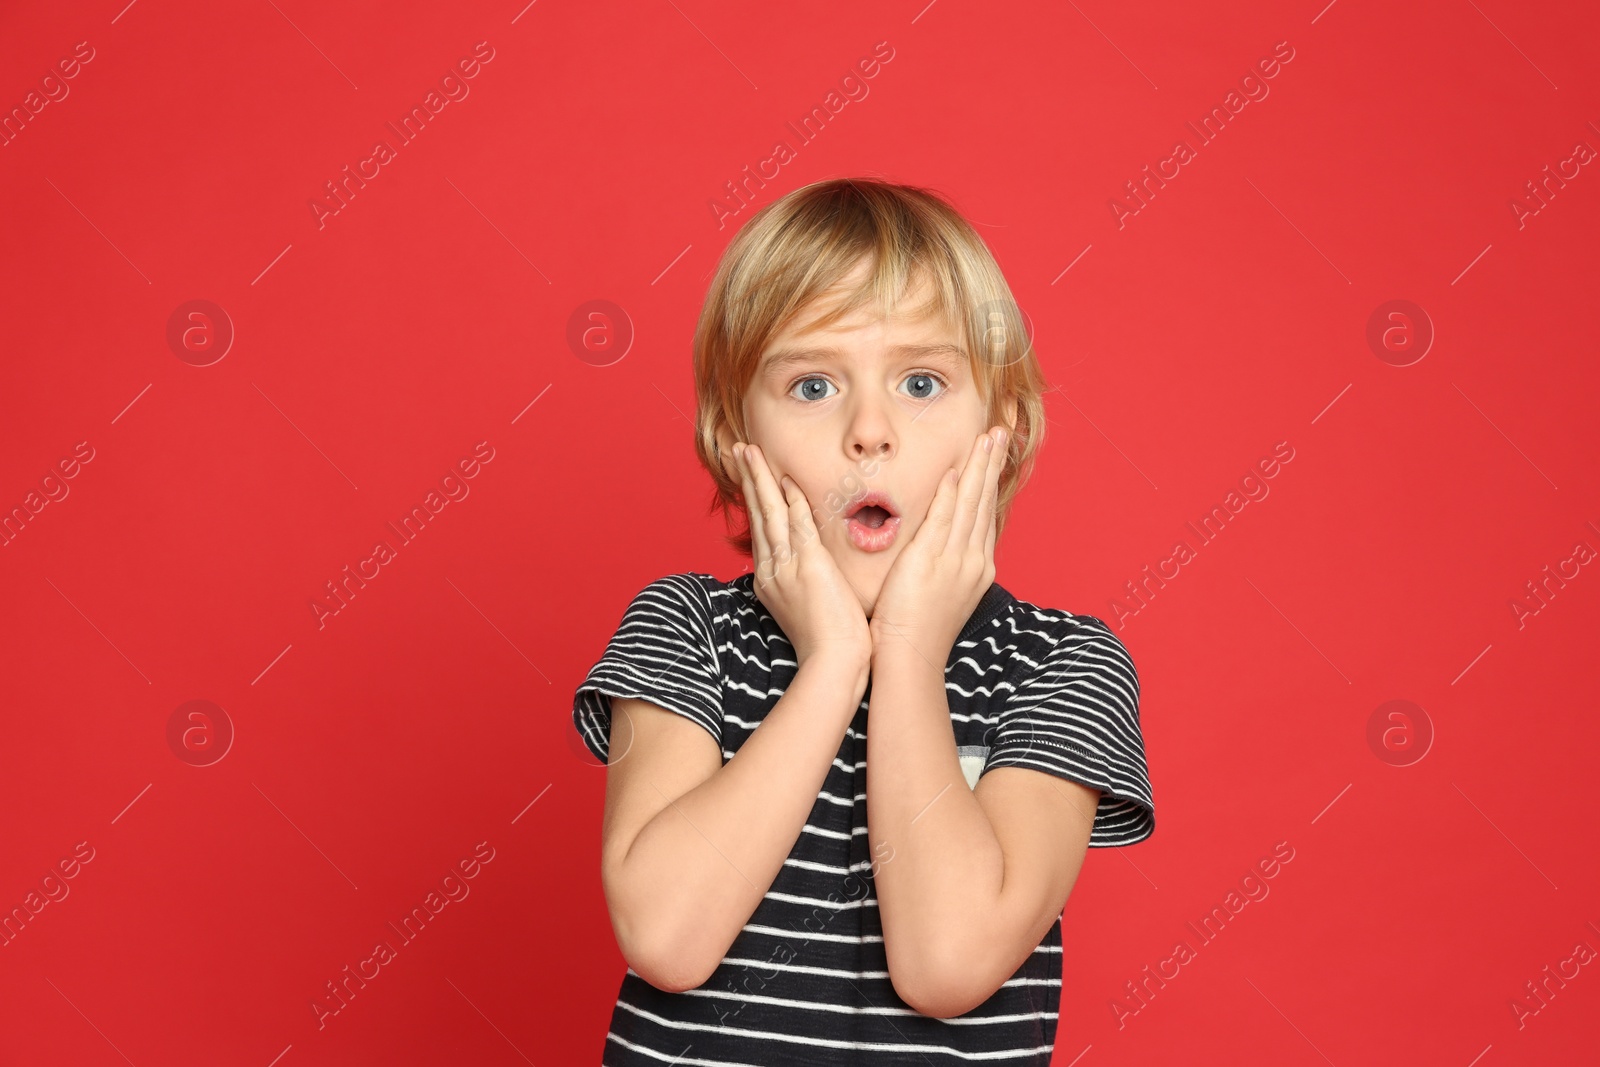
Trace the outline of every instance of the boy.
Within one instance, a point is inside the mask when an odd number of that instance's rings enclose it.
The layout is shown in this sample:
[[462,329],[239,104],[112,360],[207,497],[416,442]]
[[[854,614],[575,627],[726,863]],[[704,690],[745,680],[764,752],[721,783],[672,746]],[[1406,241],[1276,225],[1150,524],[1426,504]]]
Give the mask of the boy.
[[1053,1050],[1061,983],[1060,916],[1088,846],[1131,845],[1154,832],[1153,807],[1139,722],[1137,672],[1124,646],[1100,619],[1020,601],[994,581],[993,545],[1042,440],[1044,380],[1003,276],[978,234],[949,204],[923,189],[847,178],[808,185],[761,209],[733,239],[716,272],[694,338],[698,455],[712,477],[736,547],[752,556],[752,570],[727,583],[697,571],[659,578],[634,597],[606,650],[574,695],[574,724],[608,770],[601,876],[618,944],[628,965],[603,1051],[605,1064],[958,1064],[978,1058],[1045,1066]]

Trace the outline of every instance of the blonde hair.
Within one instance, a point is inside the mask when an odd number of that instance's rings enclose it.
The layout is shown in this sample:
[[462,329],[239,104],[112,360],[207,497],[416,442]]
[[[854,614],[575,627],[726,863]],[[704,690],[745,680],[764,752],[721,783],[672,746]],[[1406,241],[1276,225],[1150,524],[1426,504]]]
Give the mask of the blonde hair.
[[995,259],[977,232],[951,205],[930,190],[881,180],[844,178],[816,182],[793,191],[759,210],[738,232],[724,252],[709,288],[693,338],[693,363],[697,401],[696,452],[716,485],[707,514],[723,511],[730,545],[747,556],[752,550],[741,484],[724,469],[716,433],[727,427],[738,440],[747,440],[742,400],[767,344],[819,297],[835,287],[865,257],[872,265],[859,285],[811,325],[822,329],[870,301],[886,317],[921,278],[932,281],[932,298],[919,312],[940,314],[964,341],[973,377],[988,413],[986,425],[1005,425],[1006,400],[1016,400],[1016,422],[1007,439],[1008,460],[998,486],[997,531],[1003,531],[1012,500],[1029,477],[1046,428],[1042,394],[1048,388],[1017,305]]

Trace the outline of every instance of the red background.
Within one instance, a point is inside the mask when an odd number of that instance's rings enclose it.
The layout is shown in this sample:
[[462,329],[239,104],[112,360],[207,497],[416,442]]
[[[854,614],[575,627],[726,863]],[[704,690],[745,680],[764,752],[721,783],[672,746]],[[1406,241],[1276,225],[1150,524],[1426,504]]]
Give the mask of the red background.
[[[1583,1062],[1600,1038],[1600,977],[1592,964],[1536,1002],[1523,986],[1600,939],[1593,775],[1599,578],[1591,562],[1519,624],[1510,602],[1583,543],[1598,549],[1594,355],[1600,176],[1590,163],[1521,224],[1510,203],[1582,143],[1600,149],[1596,18],[1571,6],[1482,0],[1411,5],[849,3],[775,11],[734,3],[330,5],[274,0],[229,6],[113,1],[0,14],[0,107],[17,108],[80,40],[95,56],[0,149],[6,218],[0,505],[10,515],[82,441],[94,456],[0,551],[4,605],[0,908],[19,908],[81,841],[94,856],[0,951],[0,1061],[90,1064],[596,1063],[623,970],[599,890],[603,777],[570,726],[571,696],[637,590],[672,571],[739,574],[691,449],[690,333],[718,253],[754,207],[818,178],[870,173],[939,189],[973,220],[1012,281],[1051,382],[1049,441],[998,552],[999,580],[1023,599],[1114,620],[1114,605],[1280,441],[1295,452],[1255,500],[1118,629],[1138,666],[1158,831],[1138,848],[1092,851],[1067,908],[1059,1064],[1543,1064]],[[319,1030],[312,1002],[483,841],[494,851],[469,888]],[[494,55],[419,135],[320,227],[310,203],[483,40]],[[321,626],[311,603],[484,440],[494,455],[417,539]],[[1141,1005],[1127,990],[1282,841],[1295,855],[1219,936]],[[1397,298],[1418,304],[1437,336],[1420,362],[1395,367],[1365,339],[1374,309]],[[174,309],[197,298],[219,305],[236,334],[223,359],[195,367],[166,342]],[[168,740],[168,721],[191,699],[218,704],[235,734],[222,760],[195,767]],[[616,363],[568,346],[568,319],[596,298],[619,305],[635,336]],[[1395,767],[1367,725],[1388,700],[1417,704],[1435,736],[1421,761]],[[788,129],[883,40],[894,55],[811,144]],[[1295,57],[1203,148],[1189,129],[1283,40]],[[1199,154],[1120,227],[1109,202],[1183,137]],[[724,187],[784,139],[797,155],[742,208]]]

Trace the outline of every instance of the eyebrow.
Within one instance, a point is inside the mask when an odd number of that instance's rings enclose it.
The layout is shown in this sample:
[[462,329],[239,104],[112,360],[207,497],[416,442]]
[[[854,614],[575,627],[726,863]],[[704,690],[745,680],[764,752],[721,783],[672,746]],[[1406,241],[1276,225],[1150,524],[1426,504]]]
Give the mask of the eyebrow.
[[[837,348],[825,346],[815,346],[789,349],[780,349],[767,356],[763,362],[761,370],[764,375],[774,377],[795,366],[840,357],[843,353]],[[904,344],[895,346],[888,351],[891,358],[919,358],[941,361],[952,367],[958,366],[966,360],[966,351],[958,345],[944,342],[921,344]]]

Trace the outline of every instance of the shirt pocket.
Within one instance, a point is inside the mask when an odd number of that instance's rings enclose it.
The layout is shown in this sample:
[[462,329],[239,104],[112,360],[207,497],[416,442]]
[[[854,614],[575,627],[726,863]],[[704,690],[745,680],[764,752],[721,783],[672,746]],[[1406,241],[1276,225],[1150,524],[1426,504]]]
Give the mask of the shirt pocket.
[[987,745],[967,745],[957,747],[958,759],[965,778],[970,788],[974,789],[986,763],[991,747]]

